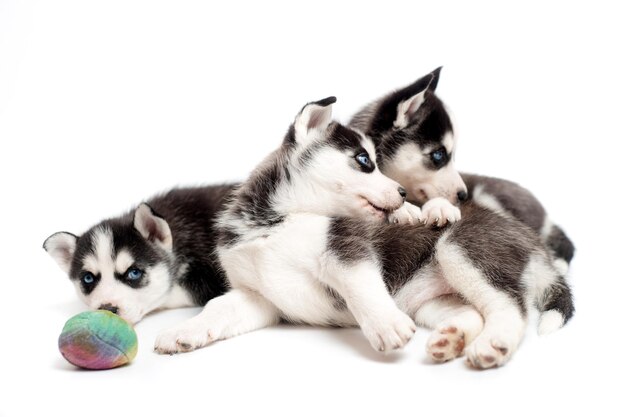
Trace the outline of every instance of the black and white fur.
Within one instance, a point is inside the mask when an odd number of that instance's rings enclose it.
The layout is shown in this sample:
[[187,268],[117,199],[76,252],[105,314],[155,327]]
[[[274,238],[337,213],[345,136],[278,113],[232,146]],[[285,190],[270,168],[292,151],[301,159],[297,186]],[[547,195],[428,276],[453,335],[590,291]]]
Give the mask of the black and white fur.
[[[290,128],[280,148],[270,155],[235,192],[218,221],[219,237],[217,253],[230,285],[228,293],[210,300],[199,315],[161,334],[156,341],[155,350],[161,353],[186,352],[220,340],[277,323],[280,319],[319,325],[347,326],[358,325],[375,350],[387,351],[403,347],[415,332],[415,321],[435,329],[428,348],[433,360],[444,361],[459,356],[465,351],[471,364],[482,369],[504,364],[517,348],[524,334],[528,309],[535,304],[544,314],[554,307],[554,299],[569,294],[567,284],[552,266],[551,258],[533,231],[515,219],[474,204],[468,204],[463,219],[447,228],[433,228],[422,225],[383,224],[378,210],[392,211],[404,205],[397,183],[382,175],[374,161],[375,150],[372,141],[362,134],[331,121],[331,108],[334,98],[306,104]],[[363,155],[371,157],[365,166]],[[571,311],[561,311],[566,318]]]
[[57,232],[44,241],[44,248],[67,274],[74,284],[79,297],[92,309],[108,309],[132,323],[136,323],[149,313],[156,310],[206,304],[208,300],[225,292],[226,282],[217,262],[215,251],[216,233],[214,221],[226,197],[233,189],[233,185],[214,186],[174,189],[164,194],[154,197],[123,216],[104,220],[79,236],[66,232]]
[[[440,74],[440,67],[409,85],[391,93],[367,105],[352,118],[349,125],[362,131],[374,141],[378,154],[381,172],[397,181],[406,188],[409,200],[422,206],[424,219],[430,224],[442,225],[448,221],[456,221],[462,213],[453,205],[468,198],[488,208],[512,215],[532,228],[552,251],[555,258],[555,264],[562,274],[566,273],[574,254],[574,246],[563,230],[550,221],[543,206],[528,190],[510,181],[464,173],[458,174],[453,166],[456,141],[452,121],[445,106],[435,93]],[[433,160],[433,152],[445,151],[444,161],[436,164]]]

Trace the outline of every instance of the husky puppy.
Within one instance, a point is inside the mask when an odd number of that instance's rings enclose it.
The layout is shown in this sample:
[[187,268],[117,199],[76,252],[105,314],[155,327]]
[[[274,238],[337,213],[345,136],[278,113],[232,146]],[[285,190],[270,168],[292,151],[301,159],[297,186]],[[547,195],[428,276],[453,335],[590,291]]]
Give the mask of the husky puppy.
[[[383,224],[384,215],[403,206],[405,194],[398,184],[381,173],[376,161],[374,144],[366,136],[331,120],[331,107],[336,99],[332,97],[305,105],[290,127],[279,149],[267,157],[235,192],[219,217],[217,253],[231,289],[224,295],[211,299],[199,315],[159,335],[154,349],[161,354],[191,351],[214,342],[277,323],[281,318],[292,322],[339,326],[359,325],[374,350],[387,351],[403,347],[416,331],[414,320],[436,329],[429,343],[429,352],[435,360],[442,361],[459,356],[465,351],[471,364],[481,369],[501,365],[510,358],[523,337],[528,309],[534,304],[543,312],[542,325],[561,326],[549,318],[551,312],[567,319],[572,315],[571,295],[564,280],[553,268],[550,255],[532,230],[515,219],[471,203],[467,205],[462,219],[447,228],[433,228],[422,225]],[[451,308],[440,308],[451,301]]]
[[225,292],[226,284],[223,274],[219,268],[215,253],[216,232],[214,220],[226,197],[233,189],[233,185],[175,189],[155,197],[140,205],[134,210],[122,216],[102,221],[79,236],[66,232],[58,232],[46,239],[43,246],[74,284],[80,298],[92,309],[105,309],[117,314],[134,324],[153,310],[206,304],[208,300]]
[[541,236],[542,241],[550,248],[555,256],[555,264],[561,272],[565,273],[574,254],[574,246],[563,230],[551,222],[541,204],[528,190],[510,181],[457,172],[453,166],[456,141],[450,117],[443,103],[435,94],[440,74],[441,66],[408,86],[388,94],[366,106],[353,117],[348,126],[362,131],[375,142],[381,172],[405,186],[408,200],[422,206],[422,214],[427,223],[441,226],[448,221],[457,221],[462,213],[455,205],[469,198],[475,202],[491,209],[506,213],[525,223]]

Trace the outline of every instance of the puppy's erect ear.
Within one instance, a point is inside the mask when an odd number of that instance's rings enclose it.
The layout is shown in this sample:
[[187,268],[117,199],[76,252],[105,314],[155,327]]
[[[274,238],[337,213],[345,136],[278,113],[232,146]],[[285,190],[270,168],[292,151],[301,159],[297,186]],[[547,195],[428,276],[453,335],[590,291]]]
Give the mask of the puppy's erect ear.
[[77,236],[67,232],[58,232],[48,237],[44,242],[43,247],[56,262],[65,273],[69,274],[73,257],[76,247]]
[[156,214],[148,204],[143,203],[135,210],[134,219],[134,226],[145,239],[155,243],[159,246],[168,251],[172,250],[173,241],[170,228],[167,222],[161,217]]
[[296,117],[294,124],[295,132],[295,142],[303,144],[318,137],[320,133],[324,131],[332,121],[332,104],[336,102],[336,98],[332,96],[324,99],[306,104],[301,111]]
[[439,67],[432,72],[419,79],[409,86],[400,91],[399,94],[407,98],[401,100],[398,104],[396,118],[393,124],[395,128],[402,128],[408,125],[411,118],[417,111],[424,102],[426,92],[429,91],[433,92],[435,90],[438,80],[441,67]]
[[428,90],[432,92],[434,92],[438,84],[440,74],[442,67],[442,65],[431,72],[432,78],[428,86]]

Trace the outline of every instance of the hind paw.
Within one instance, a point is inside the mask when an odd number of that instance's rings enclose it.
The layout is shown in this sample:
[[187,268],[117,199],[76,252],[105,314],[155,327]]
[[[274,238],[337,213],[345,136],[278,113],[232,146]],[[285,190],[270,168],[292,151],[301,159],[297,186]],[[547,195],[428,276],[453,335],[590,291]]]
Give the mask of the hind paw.
[[485,369],[500,366],[506,363],[511,357],[513,348],[511,344],[496,338],[481,338],[479,337],[466,349],[467,363],[471,366],[477,369]]
[[435,330],[428,339],[426,350],[429,356],[437,363],[442,363],[456,358],[462,356],[465,345],[465,338],[463,333],[456,326],[448,326]]

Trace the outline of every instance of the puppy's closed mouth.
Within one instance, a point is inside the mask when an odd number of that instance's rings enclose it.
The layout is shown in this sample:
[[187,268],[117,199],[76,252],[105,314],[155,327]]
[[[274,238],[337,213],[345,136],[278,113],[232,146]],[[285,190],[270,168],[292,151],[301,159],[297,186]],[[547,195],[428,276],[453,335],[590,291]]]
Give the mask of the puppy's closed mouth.
[[378,206],[373,203],[365,197],[360,197],[363,199],[364,205],[366,208],[373,212],[376,216],[383,217],[387,216],[391,211],[392,210],[385,209]]

